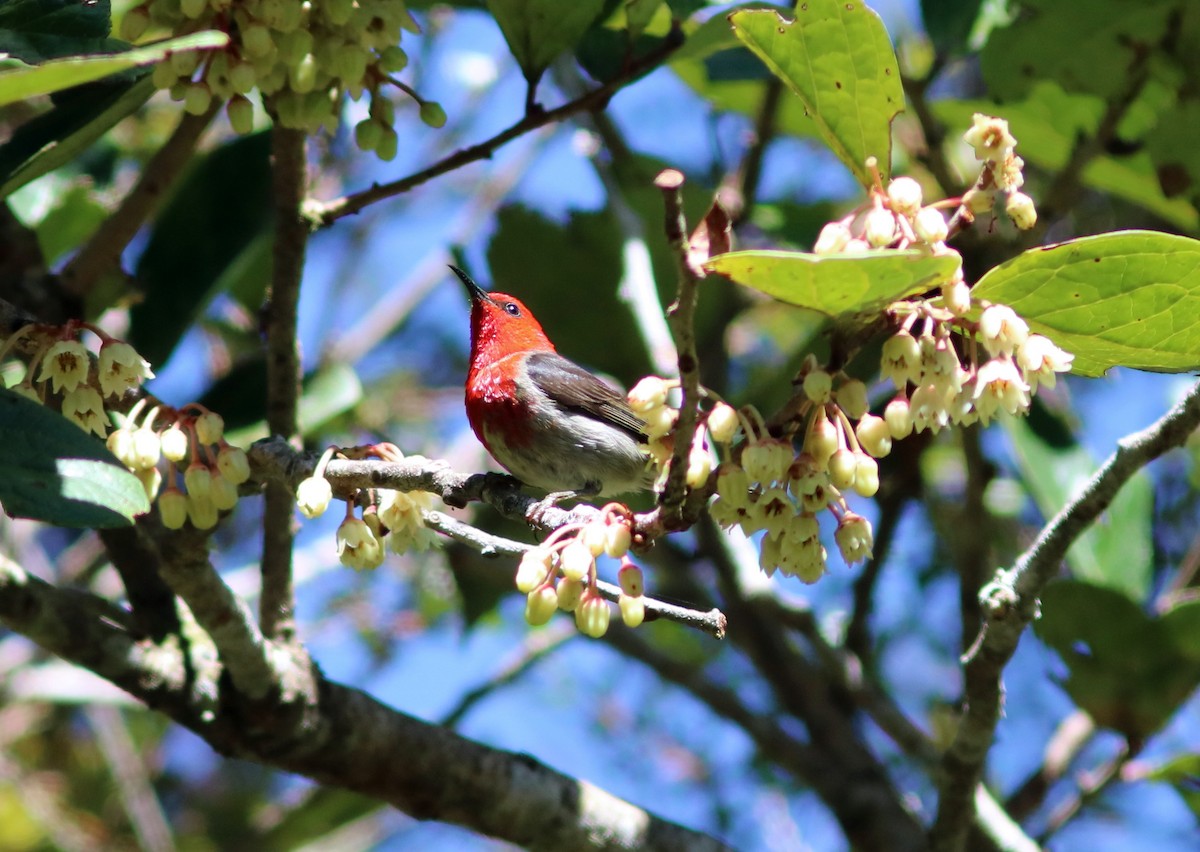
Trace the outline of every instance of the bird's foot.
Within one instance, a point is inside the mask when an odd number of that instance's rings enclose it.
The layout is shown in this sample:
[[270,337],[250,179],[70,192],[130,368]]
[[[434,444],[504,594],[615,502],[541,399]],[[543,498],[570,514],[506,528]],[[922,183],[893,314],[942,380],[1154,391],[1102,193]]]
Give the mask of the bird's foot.
[[599,484],[589,483],[580,489],[551,492],[542,499],[530,506],[526,513],[526,520],[530,525],[544,527],[549,525],[545,521],[545,515],[549,510],[565,500],[572,499],[589,499],[598,495],[600,490]]

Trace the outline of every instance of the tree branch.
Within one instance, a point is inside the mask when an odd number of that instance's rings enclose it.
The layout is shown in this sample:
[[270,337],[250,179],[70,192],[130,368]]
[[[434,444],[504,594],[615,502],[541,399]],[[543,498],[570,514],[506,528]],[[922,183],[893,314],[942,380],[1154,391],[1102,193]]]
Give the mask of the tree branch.
[[[269,432],[296,443],[299,437],[298,404],[301,377],[299,343],[297,337],[297,311],[309,227],[300,212],[307,185],[304,133],[276,125],[271,131],[272,157],[272,191],[275,225],[270,296],[266,308],[267,387],[266,418]],[[275,481],[266,486],[263,523],[262,586],[260,601],[260,622],[265,636],[289,641],[294,633],[294,595],[292,575],[294,491]]]
[[657,48],[641,57],[632,61],[613,79],[577,98],[552,110],[527,112],[522,119],[484,142],[459,150],[426,168],[401,179],[364,190],[326,203],[310,202],[307,214],[316,226],[325,227],[345,216],[356,214],[370,204],[402,194],[432,179],[475,161],[489,158],[500,147],[532,130],[557,122],[581,112],[603,109],[614,94],[624,86],[658,66],[684,42],[681,30],[673,29]]
[[1180,446],[1200,423],[1200,384],[1196,384],[1176,406],[1153,425],[1120,441],[1117,450],[1109,457],[1076,498],[1066,505],[1044,528],[1034,544],[1017,559],[1011,570],[1000,572],[979,594],[983,610],[983,627],[965,658],[964,670],[966,711],[953,742],[944,756],[938,814],[930,835],[934,850],[962,850],[973,813],[973,791],[981,780],[984,761],[991,745],[1002,704],[1002,673],[1028,623],[1037,615],[1040,592],[1057,573],[1069,546],[1105,511],[1122,485],[1138,471],[1173,447]]
[[[536,850],[722,850],[728,848],[715,839],[661,819],[590,784],[556,772],[531,757],[490,748],[387,707],[359,690],[326,680],[314,668],[309,688],[314,714],[301,719],[277,701],[248,702],[219,679],[191,685],[179,648],[161,648],[131,639],[125,612],[90,594],[61,590],[30,576],[14,563],[0,556],[0,621],[55,653],[106,678],[200,735],[221,754],[240,757],[380,799],[418,818],[454,822],[481,833]],[[285,691],[276,681],[264,690],[272,696]]]

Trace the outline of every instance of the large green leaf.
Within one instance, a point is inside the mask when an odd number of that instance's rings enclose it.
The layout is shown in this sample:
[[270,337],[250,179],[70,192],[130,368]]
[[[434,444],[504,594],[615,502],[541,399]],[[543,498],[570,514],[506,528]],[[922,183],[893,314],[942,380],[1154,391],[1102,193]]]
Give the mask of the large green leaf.
[[872,185],[873,177],[864,162],[873,155],[886,181],[891,161],[891,121],[905,104],[897,60],[882,21],[865,3],[840,0],[810,0],[797,6],[793,22],[769,10],[741,10],[729,15],[736,35],[800,97],[824,140],[864,186]]
[[68,55],[120,50],[120,43],[109,39],[111,12],[109,0],[7,0],[0,0],[0,53],[32,64]]
[[232,286],[239,278],[225,273],[270,225],[269,135],[265,132],[234,140],[200,159],[192,168],[156,222],[147,245],[136,266],[136,280],[145,289],[145,299],[132,309],[131,343],[153,364],[165,361],[183,333],[222,286]]
[[[1094,136],[1104,111],[1104,102],[1094,95],[1069,94],[1053,82],[1043,81],[1034,86],[1025,100],[1001,105],[988,101],[946,99],[932,103],[934,114],[948,127],[963,130],[970,127],[973,113],[980,112],[1005,118],[1018,142],[1018,153],[1030,163],[1052,173],[1066,166],[1079,137]],[[1146,150],[1120,156],[1102,154],[1089,161],[1082,174],[1085,184],[1141,206],[1182,229],[1195,230],[1200,224],[1200,217],[1195,206],[1184,198],[1165,196],[1155,162]],[[1156,112],[1154,119],[1171,120],[1172,110]],[[1192,157],[1193,146],[1178,150],[1181,157]]]
[[713,258],[705,265],[708,269],[785,302],[836,317],[866,313],[881,309],[891,302],[935,287],[950,279],[960,262],[957,256],[932,256],[916,251],[887,251],[837,255],[818,255],[794,252],[756,250],[727,253]]
[[0,72],[0,106],[84,84],[127,69],[160,62],[173,53],[195,50],[207,50],[225,46],[229,41],[228,35],[218,31],[204,31],[148,46],[100,56],[88,55],[68,57]]
[[139,108],[156,90],[148,74],[137,81],[104,86],[101,92],[90,91],[68,97],[49,111],[22,125],[0,149],[0,200],[39,177],[75,159],[119,121]]
[[141,482],[119,462],[100,441],[60,415],[31,400],[0,387],[0,433],[6,437],[0,444],[0,506],[9,516],[28,518],[64,526],[101,528],[131,525],[134,517],[149,511],[149,502]]
[[557,56],[576,45],[604,9],[605,0],[573,0],[566,2],[559,0],[487,0],[487,7],[496,19],[514,57],[528,80],[534,83]]
[[[1142,603],[1149,593],[1153,566],[1152,518],[1153,514],[1153,485],[1145,471],[1139,471],[1118,493],[1104,516],[1077,538],[1066,555],[1073,576],[1097,586],[1103,586],[1120,592],[1136,602]],[[1026,418],[1004,418],[1004,423],[1012,440],[1022,479],[1045,518],[1053,517],[1072,498],[1095,471],[1096,464],[1088,451],[1074,442],[1064,446],[1052,446],[1036,434]]]
[[1035,329],[1075,355],[1073,372],[1098,377],[1114,365],[1166,372],[1181,372],[1200,368],[1200,242],[1185,237],[1150,231],[1119,231],[1030,250],[986,273],[972,291],[975,297],[1009,305]]
[[1092,93],[1108,100],[1127,89],[1130,67],[1142,51],[1150,51],[1161,42],[1180,4],[1177,0],[1022,0],[1024,14],[1018,15],[1010,26],[993,31],[982,53],[980,65],[992,95],[1003,101],[1023,97],[1035,81],[1048,79],[1060,83],[1066,91]]
[[1058,581],[1047,587],[1042,597],[1042,617],[1033,623],[1036,635],[1058,652],[1070,670],[1065,687],[1074,701],[1091,715],[1099,725],[1142,740],[1163,726],[1200,682],[1200,660],[1179,643],[1172,621],[1195,623],[1200,610],[1200,601],[1191,601],[1158,618],[1152,617],[1119,592],[1075,581]]

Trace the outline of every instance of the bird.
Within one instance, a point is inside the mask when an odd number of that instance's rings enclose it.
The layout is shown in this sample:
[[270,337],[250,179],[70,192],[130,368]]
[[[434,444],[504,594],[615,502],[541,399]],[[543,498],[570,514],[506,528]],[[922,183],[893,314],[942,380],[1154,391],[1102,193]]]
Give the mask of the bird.
[[656,477],[649,463],[644,421],[631,409],[622,393],[584,368],[559,354],[538,321],[520,300],[505,293],[484,291],[464,270],[452,265],[450,269],[466,287],[471,300],[470,360],[465,388],[465,408],[472,430],[494,459],[523,484],[550,492],[542,503],[549,505],[563,499],[618,495],[648,489]]

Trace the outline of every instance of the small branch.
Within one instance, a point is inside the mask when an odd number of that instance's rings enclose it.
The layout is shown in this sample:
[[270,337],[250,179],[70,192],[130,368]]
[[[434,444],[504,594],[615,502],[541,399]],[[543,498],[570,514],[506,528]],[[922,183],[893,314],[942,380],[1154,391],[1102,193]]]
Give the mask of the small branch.
[[87,242],[62,270],[61,279],[67,292],[78,297],[86,295],[104,274],[119,267],[121,255],[194,154],[199,139],[218,111],[220,106],[214,101],[213,105],[202,115],[183,114],[173,133],[147,163],[138,180],[114,212],[105,219]]
[[500,147],[532,130],[557,122],[579,113],[602,109],[619,89],[656,67],[683,43],[682,33],[676,29],[654,50],[631,62],[612,80],[567,103],[548,111],[534,110],[505,130],[485,141],[457,151],[426,168],[401,179],[364,190],[323,204],[310,204],[309,215],[315,226],[324,227],[345,216],[356,214],[372,203],[402,194],[432,179],[475,161],[489,158]]
[[1053,809],[1047,821],[1047,825],[1038,840],[1045,844],[1087,805],[1093,802],[1115,781],[1120,779],[1123,771],[1137,755],[1140,749],[1133,747],[1126,741],[1119,746],[1118,752],[1099,766],[1079,776],[1077,788],[1069,798]]
[[661,190],[665,207],[664,226],[668,244],[677,257],[679,276],[677,300],[667,311],[676,346],[679,378],[682,392],[674,446],[666,483],[659,498],[668,527],[689,525],[682,513],[687,492],[686,479],[689,457],[698,423],[700,386],[698,356],[695,343],[694,319],[699,283],[704,277],[703,268],[694,262],[689,244],[682,197],[683,175],[674,169],[666,169],[655,178],[655,185]]
[[1172,448],[1182,445],[1200,423],[1200,384],[1194,385],[1185,397],[1155,424],[1120,441],[1117,450],[1109,457],[1076,498],[1066,505],[1044,528],[1034,544],[1019,557],[1010,571],[1001,571],[981,593],[984,625],[964,660],[966,710],[955,737],[944,757],[938,814],[930,838],[934,850],[962,850],[973,815],[973,792],[982,779],[983,765],[991,745],[1002,704],[1001,676],[1025,628],[1038,612],[1038,598],[1047,583],[1056,575],[1068,548],[1105,511],[1122,485],[1139,470]]
[[[487,556],[502,555],[518,557],[533,547],[489,534],[440,512],[424,511],[422,515],[427,526]],[[716,609],[704,612],[668,603],[645,594],[645,622],[664,619],[707,633],[717,639],[724,639],[728,623],[723,613]],[[607,600],[616,602],[622,592],[619,586],[597,579],[596,590]]]
[[[271,130],[272,158],[272,193],[275,217],[271,290],[266,308],[267,387],[266,418],[269,431],[295,444],[299,439],[298,408],[301,374],[297,324],[298,303],[309,229],[300,212],[307,185],[304,133],[276,126]],[[292,575],[294,490],[272,481],[266,487],[263,523],[262,584],[259,619],[265,636],[288,641],[294,635],[294,593]]]
[[873,552],[853,584],[853,604],[851,617],[846,629],[845,640],[846,649],[857,657],[869,669],[872,665],[872,648],[870,622],[873,606],[875,585],[888,557],[898,528],[902,510],[912,492],[906,491],[905,486],[892,483],[885,491],[882,487],[878,500],[879,521],[875,533]]

